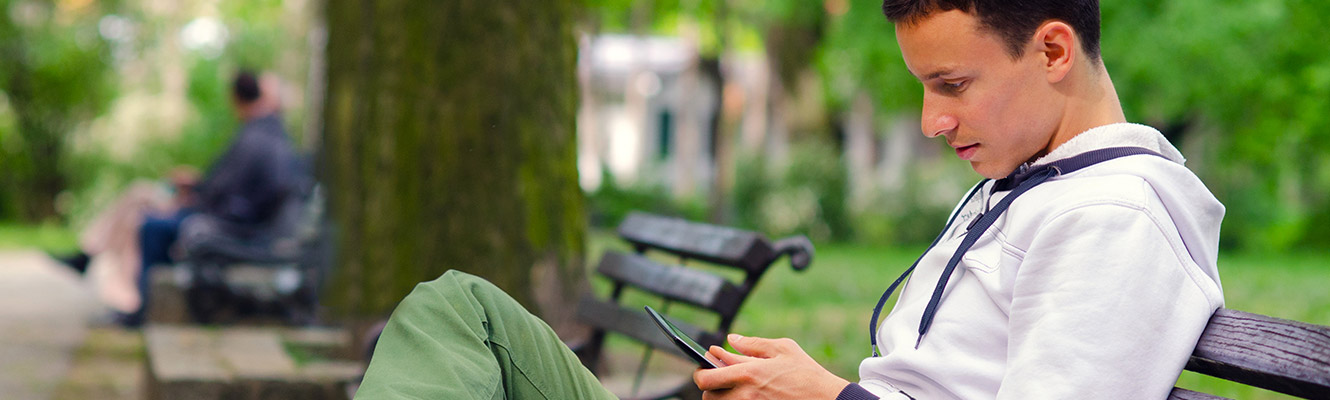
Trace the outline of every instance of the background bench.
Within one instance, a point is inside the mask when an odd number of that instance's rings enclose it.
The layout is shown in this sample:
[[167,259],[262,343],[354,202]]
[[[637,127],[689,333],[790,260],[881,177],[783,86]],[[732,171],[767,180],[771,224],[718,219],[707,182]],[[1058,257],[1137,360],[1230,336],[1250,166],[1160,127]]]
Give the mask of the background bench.
[[[607,298],[585,297],[580,301],[577,312],[578,318],[594,328],[590,340],[572,347],[590,371],[598,372],[607,332],[613,332],[645,344],[648,348],[639,365],[631,396],[636,396],[653,348],[686,360],[682,353],[665,337],[640,307],[619,304],[626,289],[630,288],[659,299],[661,304],[649,304],[668,315],[671,303],[684,303],[718,317],[716,322],[703,329],[703,323],[683,321],[670,317],[676,325],[703,346],[722,344],[744,301],[770,266],[782,257],[788,256],[793,269],[802,271],[810,264],[814,252],[811,242],[802,235],[773,242],[754,232],[634,212],[618,226],[618,235],[635,249],[634,254],[608,250],[600,260],[595,272],[612,283],[612,291]],[[688,375],[672,388],[639,398],[700,398],[700,394]],[[692,260],[743,271],[742,282],[733,282],[711,271],[688,267]],[[677,257],[677,265],[666,264],[645,257],[648,252],[658,252]]]
[[[1185,369],[1231,381],[1310,399],[1330,399],[1330,327],[1280,319],[1228,309],[1220,309],[1212,316],[1192,356]],[[1175,387],[1169,398],[1181,400],[1207,400],[1224,398]]]
[[154,286],[148,317],[150,321],[178,323],[189,321],[201,324],[267,323],[276,322],[292,325],[308,325],[317,321],[318,296],[332,259],[332,231],[324,216],[324,199],[320,185],[313,185],[284,206],[277,219],[277,234],[260,241],[245,241],[223,234],[206,230],[191,231],[189,222],[183,225],[179,244],[185,256],[172,268],[154,268],[151,281]]

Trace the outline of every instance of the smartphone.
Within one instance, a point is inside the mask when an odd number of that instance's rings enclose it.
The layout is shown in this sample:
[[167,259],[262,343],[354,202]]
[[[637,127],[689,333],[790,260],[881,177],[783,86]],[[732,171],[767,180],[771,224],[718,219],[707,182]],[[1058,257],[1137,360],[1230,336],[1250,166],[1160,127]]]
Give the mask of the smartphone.
[[644,306],[646,311],[660,328],[682,352],[692,358],[703,368],[717,368],[723,365],[721,361],[715,360],[707,354],[706,350],[683,332],[681,331],[650,306]]

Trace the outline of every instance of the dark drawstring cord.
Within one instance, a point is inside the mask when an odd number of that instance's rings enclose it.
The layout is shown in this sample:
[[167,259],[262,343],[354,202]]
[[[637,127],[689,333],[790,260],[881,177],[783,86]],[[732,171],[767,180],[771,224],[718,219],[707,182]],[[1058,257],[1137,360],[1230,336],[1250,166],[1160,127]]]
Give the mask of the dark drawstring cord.
[[1034,172],[1029,179],[1025,179],[1006,196],[989,212],[977,218],[977,222],[966,234],[957,251],[953,253],[935,287],[929,302],[924,311],[918,331],[919,337],[916,343],[916,350],[929,329],[938,309],[945,288],[949,282],[950,278],[966,252],[976,243],[979,238],[1003,213],[1017,197],[1037,185],[1061,173],[1057,166],[1050,166]]
[[873,356],[880,356],[877,346],[875,330],[880,313],[886,302],[891,295],[895,290],[915,268],[926,254],[947,234],[955,220],[968,202],[979,192],[988,181],[988,178],[981,181],[970,191],[962,202],[962,206],[957,209],[951,216],[941,232],[930,245],[912,265],[893,282],[880,298],[875,307],[870,321],[869,330],[870,343]]

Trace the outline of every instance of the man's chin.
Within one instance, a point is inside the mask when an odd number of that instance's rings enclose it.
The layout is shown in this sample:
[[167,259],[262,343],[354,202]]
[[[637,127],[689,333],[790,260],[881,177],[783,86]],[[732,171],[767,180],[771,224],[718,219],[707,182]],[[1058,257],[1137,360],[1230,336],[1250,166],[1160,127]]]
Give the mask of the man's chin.
[[973,170],[980,175],[986,178],[993,179],[999,179],[1006,178],[1016,168],[1003,168],[987,162],[971,161],[970,163]]

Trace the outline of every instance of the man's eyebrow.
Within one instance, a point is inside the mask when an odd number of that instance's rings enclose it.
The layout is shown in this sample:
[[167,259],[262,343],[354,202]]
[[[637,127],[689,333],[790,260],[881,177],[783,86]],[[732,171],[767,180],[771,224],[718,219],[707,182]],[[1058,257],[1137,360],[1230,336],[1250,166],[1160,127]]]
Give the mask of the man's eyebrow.
[[921,82],[922,81],[929,81],[944,75],[948,75],[953,73],[953,70],[949,69],[941,69],[943,70],[938,70],[927,74],[919,78]]

